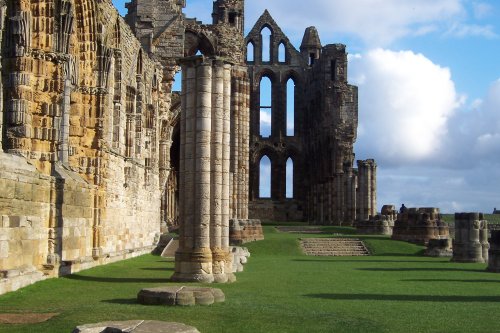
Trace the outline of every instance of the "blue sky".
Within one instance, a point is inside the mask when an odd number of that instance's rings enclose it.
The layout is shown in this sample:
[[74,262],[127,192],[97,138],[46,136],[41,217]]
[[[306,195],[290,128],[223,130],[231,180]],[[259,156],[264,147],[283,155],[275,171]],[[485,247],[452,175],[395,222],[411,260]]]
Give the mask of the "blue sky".
[[[307,26],[316,26],[323,44],[345,43],[350,56],[349,79],[360,88],[360,123],[355,151],[358,159],[375,158],[378,163],[378,205],[404,203],[409,207],[439,207],[443,212],[470,211],[490,212],[494,207],[500,207],[500,1],[438,0],[246,0],[246,31],[249,31],[266,7],[295,46],[299,46],[304,30]],[[210,23],[212,0],[187,0],[186,15]],[[114,0],[115,4],[123,15],[125,6],[122,1]]]

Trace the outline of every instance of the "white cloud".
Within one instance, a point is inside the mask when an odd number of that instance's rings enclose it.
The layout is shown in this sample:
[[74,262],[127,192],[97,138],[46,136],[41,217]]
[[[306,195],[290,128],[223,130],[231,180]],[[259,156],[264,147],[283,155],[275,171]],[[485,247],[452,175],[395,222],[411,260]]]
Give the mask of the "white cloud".
[[461,38],[468,37],[479,37],[492,38],[496,38],[499,36],[495,33],[493,25],[486,25],[464,24],[457,22],[450,26],[449,30],[444,34],[447,35]]
[[[350,70],[352,75],[351,82],[360,86],[359,114],[360,126],[363,130],[359,133],[357,147],[360,148],[362,158],[373,157],[384,163],[401,164],[432,159],[439,150],[441,141],[447,135],[447,122],[462,102],[455,89],[449,69],[438,66],[421,54],[416,54],[410,51],[393,52],[389,50],[375,49],[360,57],[351,58]],[[363,78],[357,83],[356,78]]]
[[472,4],[473,8],[474,17],[479,20],[485,18],[489,16],[493,13],[494,9],[490,4],[482,2],[475,2]]
[[[247,22],[255,22],[260,14],[262,14],[263,8],[267,8],[280,25],[288,32],[290,32],[294,40],[300,40],[305,27],[311,25],[315,25],[322,34],[329,35],[347,34],[356,36],[364,40],[366,44],[374,46],[387,45],[396,40],[405,36],[426,34],[437,30],[439,25],[443,22],[459,20],[465,17],[466,11],[460,0],[435,0],[431,1],[411,0],[362,0],[340,1],[310,0],[306,2],[300,1],[278,0],[255,0],[247,4]],[[288,8],[284,12],[282,8]]]

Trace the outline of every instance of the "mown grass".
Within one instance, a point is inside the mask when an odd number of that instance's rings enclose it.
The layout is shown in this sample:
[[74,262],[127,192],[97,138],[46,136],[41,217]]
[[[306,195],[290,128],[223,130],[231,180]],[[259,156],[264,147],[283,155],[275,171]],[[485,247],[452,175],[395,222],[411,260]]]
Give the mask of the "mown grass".
[[[497,315],[500,304],[500,275],[486,272],[484,264],[457,264],[445,259],[421,257],[422,247],[389,239],[382,236],[361,236],[374,254],[368,257],[311,257],[303,255],[298,246],[298,237],[330,237],[328,234],[315,235],[278,233],[272,226],[265,226],[266,240],[247,245],[252,255],[243,273],[238,273],[236,284],[215,285],[226,293],[226,302],[210,306],[176,307],[143,306],[136,303],[136,295],[140,288],[173,284],[167,281],[173,270],[173,262],[157,256],[149,255],[84,271],[64,278],[47,280],[13,293],[0,296],[0,312],[59,312],[58,316],[44,323],[28,325],[0,325],[0,332],[35,332],[66,333],[79,324],[111,320],[150,319],[182,322],[197,327],[202,333],[219,332],[455,332],[499,332]],[[349,228],[326,228],[325,231],[353,233]]]

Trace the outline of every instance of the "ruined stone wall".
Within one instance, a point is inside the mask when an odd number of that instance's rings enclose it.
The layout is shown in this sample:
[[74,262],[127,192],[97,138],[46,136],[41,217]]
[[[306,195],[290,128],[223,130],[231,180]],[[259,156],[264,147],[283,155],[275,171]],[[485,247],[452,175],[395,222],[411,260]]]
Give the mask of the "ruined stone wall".
[[[357,174],[353,168],[354,158],[353,146],[356,139],[358,119],[358,88],[347,83],[347,54],[344,45],[338,44],[322,46],[315,27],[307,27],[299,52],[291,44],[269,13],[265,11],[246,38],[248,52],[252,52],[247,63],[251,80],[250,204],[250,216],[255,218],[274,219],[298,218],[314,224],[343,224],[352,225],[356,219],[357,195]],[[267,139],[260,134],[261,107],[270,107],[260,105],[261,81],[264,76],[272,81],[271,134]],[[271,160],[271,198],[259,198],[260,164],[263,155]],[[287,136],[287,81],[292,78],[295,84],[294,105],[294,136]],[[293,199],[285,197],[286,185],[286,163],[290,157],[293,162]],[[264,42],[262,32],[265,27],[271,30],[270,61],[263,61]],[[372,202],[376,202],[376,191],[371,187]],[[285,53],[284,59],[280,57],[280,51]],[[286,210],[292,206],[292,211]]]
[[163,71],[159,65],[148,58],[130,29],[109,1],[81,0],[33,1],[21,0],[4,5],[0,13],[6,17],[2,32],[2,82],[4,99],[1,110],[3,126],[1,162],[5,167],[0,175],[0,182],[14,190],[0,193],[0,214],[2,218],[0,255],[4,286],[1,293],[34,281],[12,272],[35,272],[36,279],[42,278],[40,272],[54,276],[138,254],[151,249],[160,228],[160,189],[158,169],[159,131],[158,115],[169,107],[159,103]]
[[[250,79],[250,179],[250,216],[254,218],[274,220],[296,219],[303,220],[304,183],[307,179],[305,175],[302,135],[304,131],[302,117],[306,113],[299,97],[299,92],[304,90],[307,82],[305,73],[308,67],[302,57],[266,10],[256,23],[246,38],[247,47],[251,44],[253,51],[252,60],[247,62]],[[271,133],[269,137],[264,137],[260,131],[260,116],[261,82],[264,77],[268,77],[271,82],[272,115],[271,120]],[[259,192],[259,171],[261,159],[266,156],[271,160],[271,179],[270,198],[261,198]],[[287,136],[287,83],[292,79],[295,85],[294,130],[294,136]],[[286,164],[290,158],[293,163],[293,198],[286,198]],[[269,62],[263,60],[263,42],[261,32],[266,27],[270,29],[271,33]],[[286,212],[282,210],[285,206],[290,209]]]

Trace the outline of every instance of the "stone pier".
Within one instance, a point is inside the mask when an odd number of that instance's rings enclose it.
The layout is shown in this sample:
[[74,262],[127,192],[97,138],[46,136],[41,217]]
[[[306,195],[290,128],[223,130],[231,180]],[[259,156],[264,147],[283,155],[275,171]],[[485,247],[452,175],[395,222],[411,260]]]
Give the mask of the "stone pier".
[[487,270],[491,272],[500,273],[500,230],[492,230],[491,233],[491,237],[489,241],[490,246],[488,252],[488,265]]
[[452,261],[457,262],[479,262],[481,263],[488,262],[488,250],[489,246],[488,239],[488,223],[484,218],[482,213],[455,213],[455,237],[453,241],[453,256]]
[[196,56],[185,59],[182,64],[183,82],[181,125],[180,196],[179,218],[181,226],[179,230],[179,248],[176,254],[175,274],[171,278],[175,281],[212,282],[227,282],[235,279],[231,271],[232,264],[229,246],[229,195],[230,137],[231,65],[217,59]]

